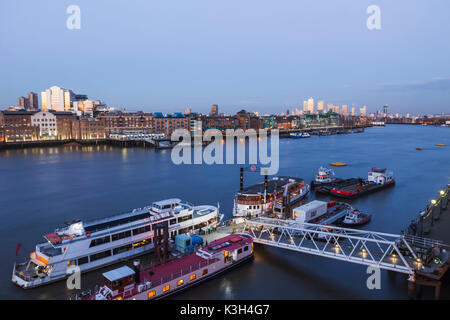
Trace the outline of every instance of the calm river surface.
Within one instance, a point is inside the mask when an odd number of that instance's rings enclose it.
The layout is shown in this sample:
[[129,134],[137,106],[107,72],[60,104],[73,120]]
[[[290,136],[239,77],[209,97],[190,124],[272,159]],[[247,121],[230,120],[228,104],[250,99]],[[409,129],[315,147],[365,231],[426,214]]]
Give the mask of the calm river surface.
[[[11,277],[17,242],[23,245],[17,260],[23,261],[36,243],[43,241],[43,235],[51,232],[66,221],[78,218],[90,219],[128,211],[162,199],[177,197],[195,204],[220,204],[221,212],[230,217],[235,193],[239,186],[239,170],[237,165],[174,165],[171,161],[170,150],[159,151],[137,148],[125,149],[107,146],[67,147],[0,151],[0,240],[3,248],[0,263],[0,299],[65,299],[72,294],[63,281],[36,289],[24,290],[12,284]],[[280,140],[280,175],[292,175],[311,180],[319,167],[335,161],[346,162],[349,166],[334,169],[338,177],[366,177],[370,167],[385,167],[393,171],[397,182],[396,186],[352,201],[354,206],[373,215],[372,222],[363,228],[399,234],[450,179],[450,128],[400,125],[391,125],[383,128],[371,128],[360,134],[339,135],[296,140],[290,139]],[[366,286],[366,267],[284,250],[257,246],[254,261],[220,277],[193,288],[175,297],[181,299],[407,299],[407,284],[403,275],[382,272],[382,290],[368,290]],[[88,273],[82,277],[82,288],[89,288],[99,282],[100,274],[109,268]],[[244,180],[245,185],[261,182],[262,178],[258,173],[248,173]],[[441,298],[450,298],[449,288],[443,290]],[[436,147],[435,143],[445,143],[447,147]],[[431,296],[431,291],[424,290],[424,297]],[[417,151],[415,147],[422,147],[423,151]],[[313,193],[308,199],[314,199]]]

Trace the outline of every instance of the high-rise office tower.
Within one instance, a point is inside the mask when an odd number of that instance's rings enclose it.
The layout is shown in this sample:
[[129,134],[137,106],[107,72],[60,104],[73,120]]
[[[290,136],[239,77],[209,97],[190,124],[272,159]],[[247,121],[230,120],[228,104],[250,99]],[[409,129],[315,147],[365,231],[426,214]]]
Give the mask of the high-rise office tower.
[[314,113],[314,100],[312,97],[308,99],[307,102],[307,111],[311,113],[311,114]]
[[341,112],[342,115],[347,115],[348,113],[348,106],[346,105],[342,105]]
[[27,95],[28,104],[28,108],[31,110],[38,110],[39,108],[38,94],[33,92],[29,92]]
[[213,104],[211,107],[210,114],[208,115],[213,116],[219,115],[218,114],[218,106],[217,104]]
[[45,91],[41,92],[41,98],[42,110],[47,111],[47,110],[64,111],[69,111],[73,108],[71,104],[72,100],[71,98],[73,94],[71,91],[57,86],[53,86]]
[[323,113],[324,111],[324,102],[325,101],[321,100],[317,102],[317,112],[319,113]]
[[365,104],[361,109],[360,107],[360,116],[366,116],[367,112]]
[[388,107],[386,104],[383,108],[383,113],[386,115],[388,112]]
[[352,107],[351,110],[351,115],[354,116],[356,115],[355,108],[356,107]]
[[23,97],[19,97],[18,100],[18,106],[25,109],[27,104],[26,98],[22,96]]

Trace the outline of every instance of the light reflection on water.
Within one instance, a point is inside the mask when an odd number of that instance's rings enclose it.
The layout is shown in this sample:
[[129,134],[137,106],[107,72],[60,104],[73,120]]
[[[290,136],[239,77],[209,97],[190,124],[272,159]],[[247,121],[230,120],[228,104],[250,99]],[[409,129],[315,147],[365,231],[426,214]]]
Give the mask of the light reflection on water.
[[[104,145],[97,145],[0,151],[0,219],[0,238],[5,249],[0,268],[0,298],[21,299],[64,299],[72,294],[62,282],[26,291],[13,285],[10,280],[17,242],[23,245],[18,261],[23,261],[36,243],[42,241],[42,235],[51,232],[65,221],[77,218],[88,219],[124,212],[167,198],[177,197],[195,204],[220,204],[222,213],[230,217],[235,193],[239,186],[239,165],[172,165],[170,150],[155,151],[150,149],[136,148],[125,149]],[[280,175],[292,175],[311,180],[319,167],[335,161],[347,162],[348,167],[334,168],[338,177],[366,177],[369,167],[385,167],[393,171],[397,182],[396,186],[350,202],[356,207],[373,215],[373,221],[363,228],[399,234],[450,179],[450,129],[418,126],[388,126],[384,128],[372,128],[361,134],[341,135],[294,140],[280,140]],[[279,249],[255,246],[255,260],[227,273],[178,295],[174,299],[350,299],[354,298],[373,299],[407,299],[405,276],[382,271],[382,290],[368,290],[366,286],[367,273],[365,267]],[[98,283],[101,273],[114,267],[83,274],[82,287],[89,288]],[[260,182],[263,178],[257,173],[245,173],[244,185]],[[449,293],[443,288],[441,297],[450,297]],[[448,147],[436,147],[435,143],[445,143]],[[422,151],[415,150],[417,146],[423,147]]]

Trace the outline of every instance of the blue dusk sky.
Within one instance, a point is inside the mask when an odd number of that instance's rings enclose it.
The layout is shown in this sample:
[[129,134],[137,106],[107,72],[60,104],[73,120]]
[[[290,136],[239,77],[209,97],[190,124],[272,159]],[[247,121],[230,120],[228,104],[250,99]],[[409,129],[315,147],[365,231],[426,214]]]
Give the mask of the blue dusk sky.
[[[392,113],[430,114],[450,111],[450,1],[446,0],[315,0],[228,0],[224,1],[210,0],[1,0],[0,5],[0,109],[17,104],[17,98],[31,91],[39,92],[55,84],[102,101],[113,107],[134,110],[172,112],[191,107],[193,111],[206,112],[212,104],[219,104],[219,112],[233,113],[243,108],[262,113],[280,112],[302,106],[303,101],[310,97],[330,103],[360,107],[365,104],[371,113],[386,103]],[[67,7],[73,4],[81,8],[81,30],[70,30],[66,27]],[[381,30],[370,30],[366,27],[367,7],[373,4],[381,8]]]

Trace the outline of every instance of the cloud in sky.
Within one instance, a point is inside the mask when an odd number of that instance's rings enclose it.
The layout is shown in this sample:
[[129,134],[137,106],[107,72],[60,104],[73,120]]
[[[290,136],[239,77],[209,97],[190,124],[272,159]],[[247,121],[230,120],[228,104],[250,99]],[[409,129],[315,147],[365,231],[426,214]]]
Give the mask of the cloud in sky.
[[391,83],[381,84],[380,87],[385,90],[392,91],[412,91],[410,90],[417,91],[445,91],[450,90],[450,77],[444,77],[442,78],[435,78],[430,80],[424,81],[418,81],[402,83]]

